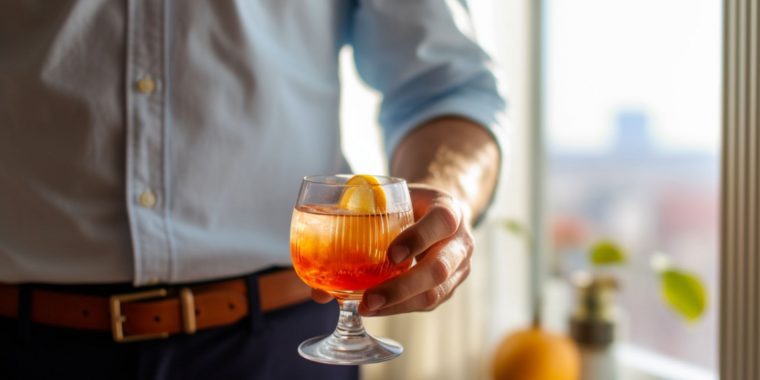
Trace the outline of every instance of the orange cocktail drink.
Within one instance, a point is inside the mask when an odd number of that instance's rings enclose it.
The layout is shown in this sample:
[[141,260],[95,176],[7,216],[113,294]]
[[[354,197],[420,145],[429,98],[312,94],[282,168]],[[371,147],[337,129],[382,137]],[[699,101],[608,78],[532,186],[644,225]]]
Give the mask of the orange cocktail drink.
[[293,264],[300,278],[311,287],[323,290],[337,297],[361,296],[363,291],[401,273],[410,267],[411,259],[396,265],[389,260],[386,251],[392,240],[404,229],[413,223],[412,210],[371,214],[357,213],[334,206],[304,206],[295,208],[291,225],[291,251]]

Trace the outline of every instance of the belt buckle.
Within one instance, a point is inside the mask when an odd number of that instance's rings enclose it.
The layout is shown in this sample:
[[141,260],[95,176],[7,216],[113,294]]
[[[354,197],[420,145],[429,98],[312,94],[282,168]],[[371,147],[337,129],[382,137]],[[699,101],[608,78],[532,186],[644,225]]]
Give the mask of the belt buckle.
[[153,290],[133,293],[114,295],[110,297],[111,324],[114,341],[119,343],[166,338],[169,336],[169,332],[163,332],[151,334],[145,334],[125,336],[124,332],[123,325],[127,318],[122,314],[121,309],[122,304],[137,301],[156,298],[166,298],[168,293],[166,288],[162,288]]

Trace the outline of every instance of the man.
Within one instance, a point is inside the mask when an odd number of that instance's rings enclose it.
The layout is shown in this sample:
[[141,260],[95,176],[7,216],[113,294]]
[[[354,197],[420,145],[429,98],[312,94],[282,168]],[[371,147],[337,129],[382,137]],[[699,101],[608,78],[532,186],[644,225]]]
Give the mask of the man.
[[[385,96],[380,115],[393,175],[409,180],[416,222],[393,242],[388,253],[395,262],[414,255],[419,263],[407,273],[367,291],[359,310],[365,315],[386,315],[433,309],[448,298],[468,274],[473,243],[469,226],[485,209],[495,186],[500,155],[496,140],[497,116],[504,108],[487,57],[467,35],[459,4],[440,0],[116,1],[10,1],[0,4],[0,283],[0,378],[12,378],[357,378],[357,368],[313,364],[297,357],[296,346],[302,339],[329,331],[335,325],[335,306],[308,302],[309,293],[289,268],[288,237],[290,214],[302,176],[349,171],[339,148],[338,107],[339,100],[338,53],[343,45],[352,45],[360,76]],[[325,293],[313,292],[314,300],[328,302]]]

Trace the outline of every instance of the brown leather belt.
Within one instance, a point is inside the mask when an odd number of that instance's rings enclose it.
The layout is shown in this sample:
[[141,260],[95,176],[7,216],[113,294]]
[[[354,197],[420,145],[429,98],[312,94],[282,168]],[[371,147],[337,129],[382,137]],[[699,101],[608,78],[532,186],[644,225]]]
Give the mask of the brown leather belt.
[[[195,286],[173,287],[162,288],[107,297],[90,295],[65,293],[42,289],[32,289],[30,316],[32,322],[66,328],[97,331],[111,331],[116,342],[124,342],[167,337],[171,334],[183,333],[192,334],[197,330],[232,324],[244,318],[249,310],[246,282],[243,278]],[[260,307],[263,313],[306,301],[310,296],[310,289],[302,283],[291,269],[258,275]],[[18,316],[19,286],[0,283],[0,316],[14,318]]]

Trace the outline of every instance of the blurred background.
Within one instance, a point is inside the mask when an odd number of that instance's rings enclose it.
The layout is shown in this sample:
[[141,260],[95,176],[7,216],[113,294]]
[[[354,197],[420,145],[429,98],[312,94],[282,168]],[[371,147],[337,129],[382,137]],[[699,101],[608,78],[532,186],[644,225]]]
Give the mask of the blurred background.
[[[466,379],[488,378],[494,348],[508,333],[529,325],[530,314],[528,250],[526,244],[503,227],[505,219],[528,224],[532,192],[530,162],[530,127],[543,127],[544,178],[543,187],[545,273],[543,326],[554,331],[567,331],[568,314],[574,301],[570,278],[579,270],[588,269],[587,256],[589,246],[600,238],[615,241],[628,252],[628,263],[614,272],[621,284],[616,301],[620,309],[615,347],[622,379],[717,379],[718,236],[721,48],[722,17],[720,0],[542,0],[540,18],[531,18],[530,0],[478,0],[468,3],[475,36],[498,63],[509,104],[507,163],[498,198],[488,218],[477,231],[478,246],[472,275],[451,301],[432,313],[370,320],[370,331],[402,341],[407,350],[401,359],[364,368],[363,378]],[[342,117],[345,151],[355,171],[374,173],[387,172],[376,121],[378,97],[356,77],[349,48],[342,53],[341,69],[344,86]],[[697,321],[687,322],[663,305],[657,277],[649,267],[653,254],[664,253],[675,264],[701,277],[708,295],[707,312]],[[530,60],[539,48],[541,65]],[[464,8],[452,0],[453,8],[464,15]],[[535,74],[540,80],[540,89],[530,78]]]

